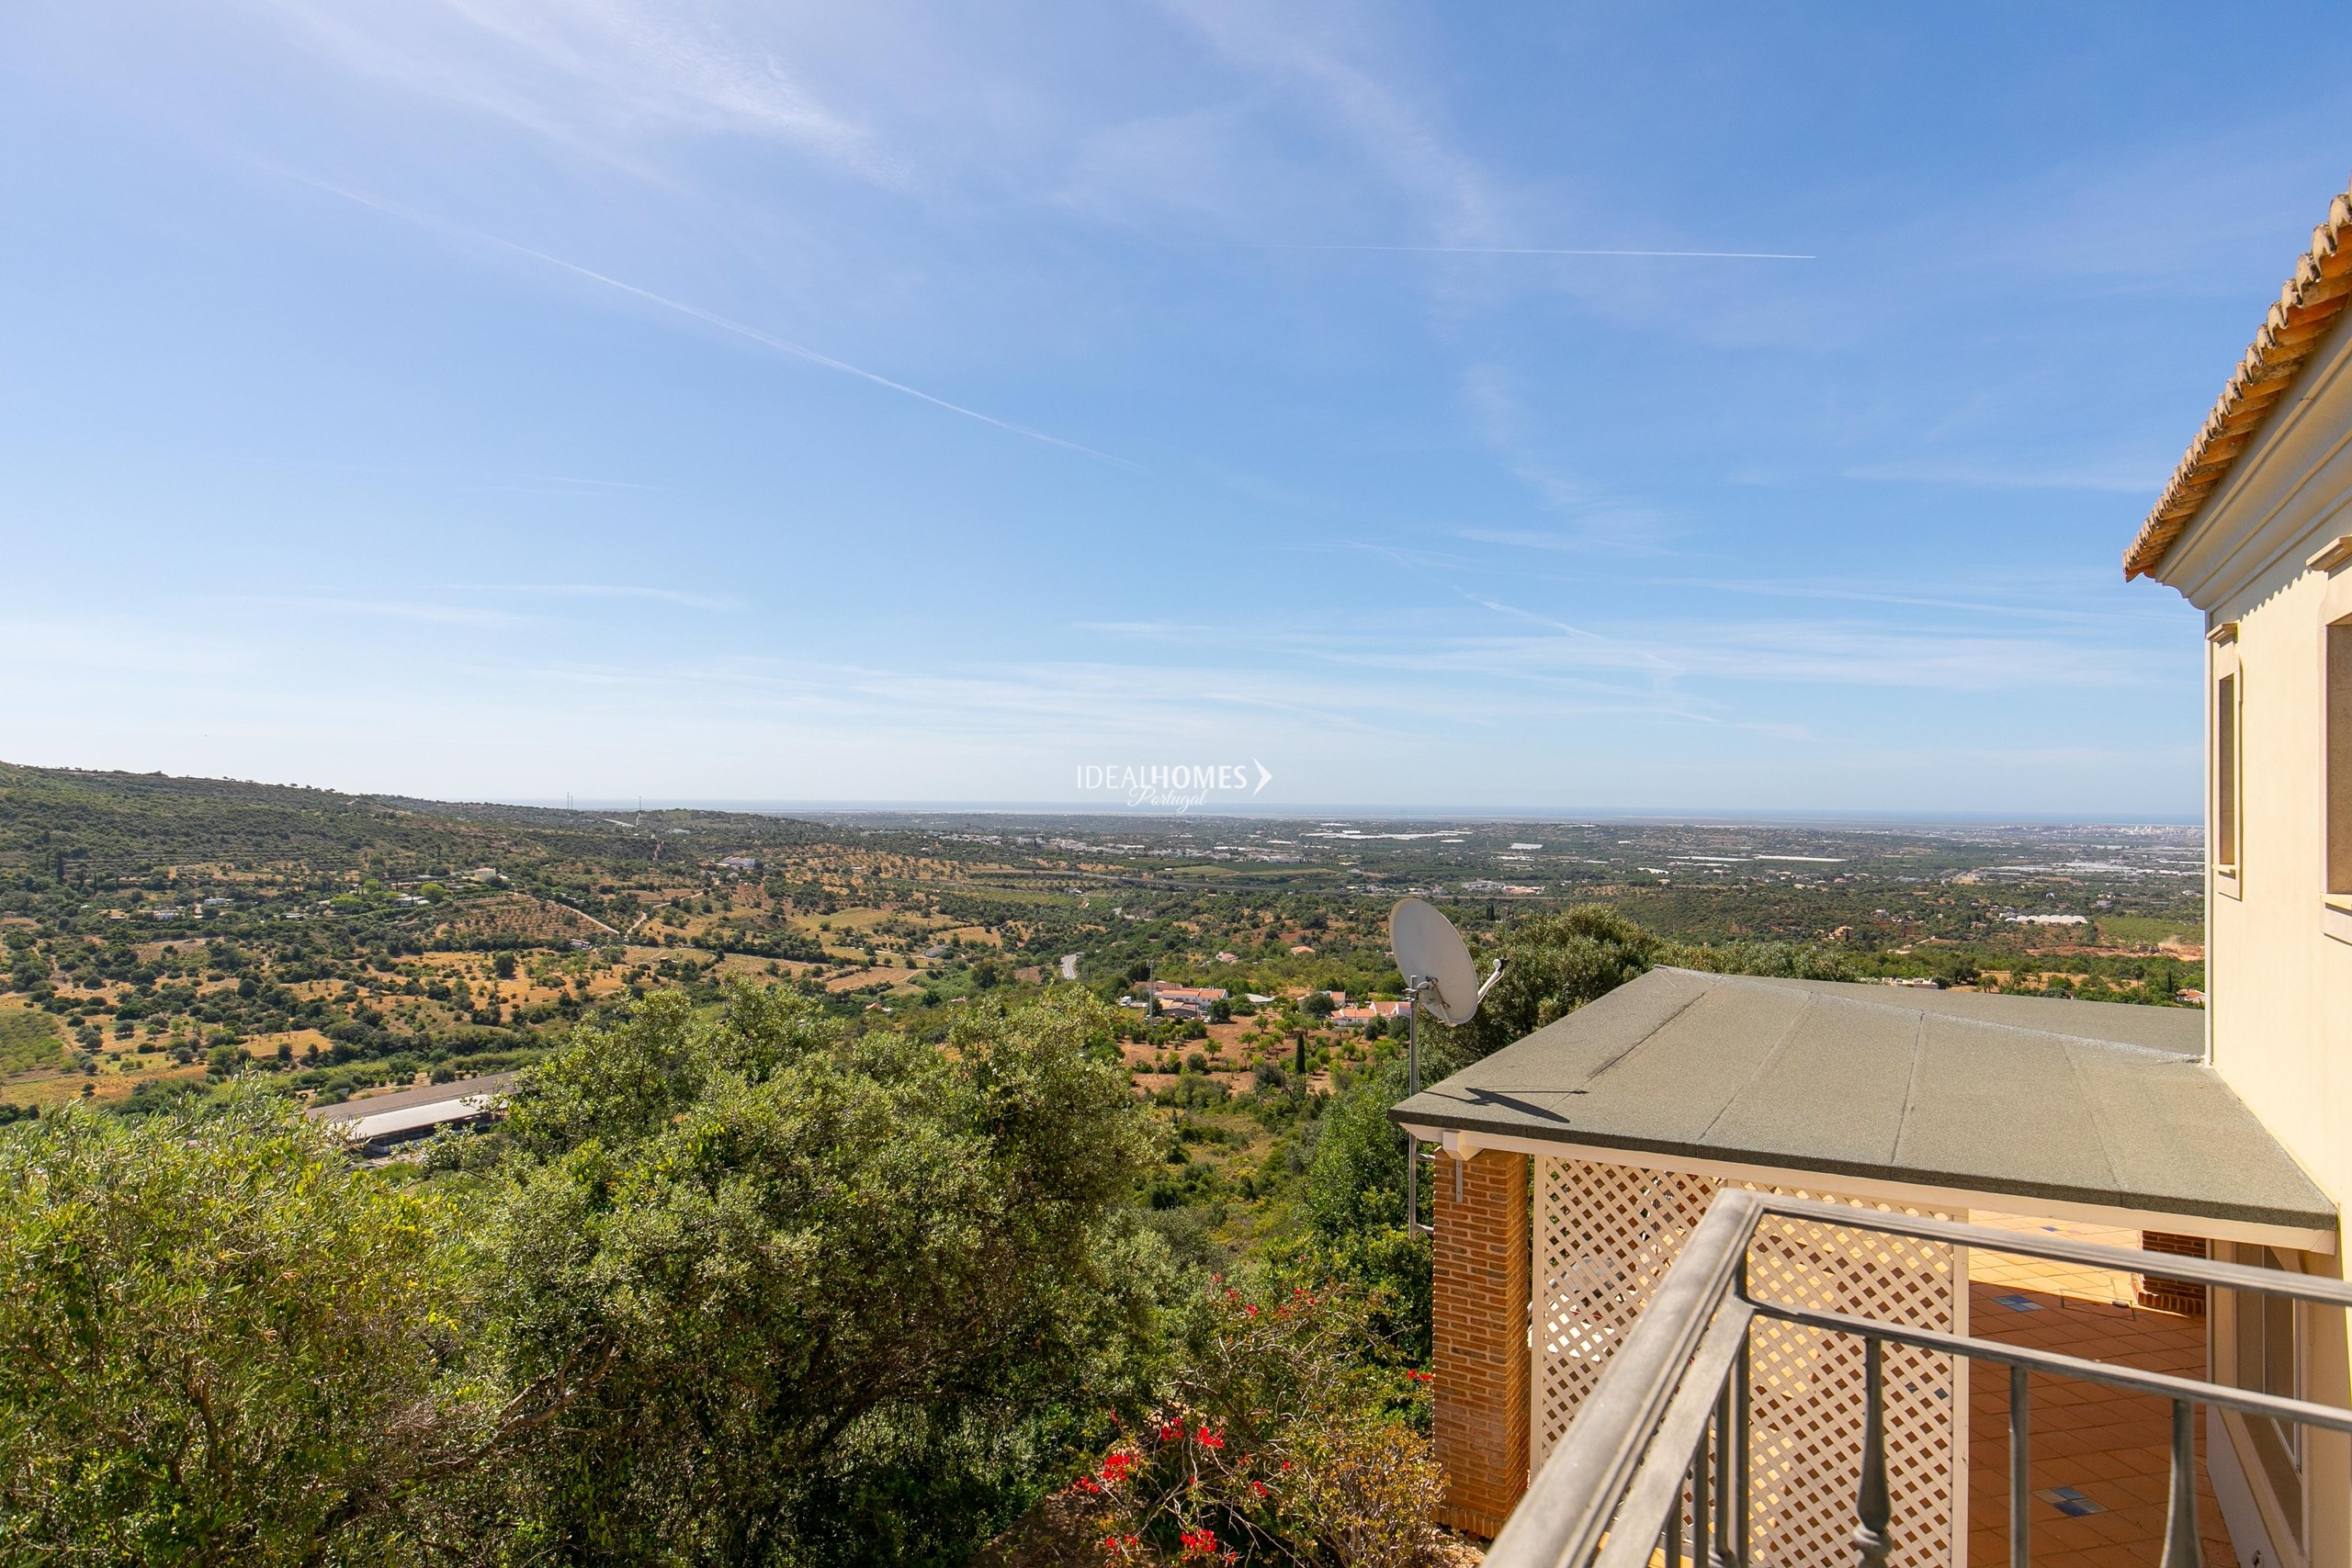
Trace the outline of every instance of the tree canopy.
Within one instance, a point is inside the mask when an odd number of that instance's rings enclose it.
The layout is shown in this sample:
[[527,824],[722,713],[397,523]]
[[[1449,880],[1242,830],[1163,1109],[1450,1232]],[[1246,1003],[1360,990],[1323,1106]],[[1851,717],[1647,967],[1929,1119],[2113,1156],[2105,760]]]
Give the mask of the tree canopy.
[[257,1091],[218,1110],[123,1118],[75,1107],[0,1132],[0,1552],[62,1562],[256,1562],[469,1561],[791,1563],[925,1555],[908,1537],[967,1538],[974,1486],[1001,1506],[990,1468],[1035,1472],[1061,1428],[1141,1394],[1175,1290],[1161,1243],[1130,1220],[1135,1182],[1158,1145],[1147,1117],[1100,1048],[1100,1007],[1075,989],[1020,1007],[975,1006],[940,1048],[890,1032],[854,1034],[788,990],[739,988],[716,1010],[658,995],[616,1027],[583,1030],[531,1075],[506,1127],[440,1179],[401,1184],[354,1165],[335,1135]]
[[594,1387],[521,1461],[533,1472],[538,1540],[566,1553],[646,1561],[674,1551],[745,1563],[773,1558],[815,1482],[879,1439],[944,1429],[981,1412],[1000,1431],[1115,1379],[1149,1325],[1160,1269],[1150,1239],[1119,1224],[1117,1210],[1151,1149],[1150,1133],[1116,1072],[1086,1050],[1095,1004],[1075,996],[1021,1010],[975,1009],[939,1050],[891,1032],[848,1036],[788,992],[744,990],[715,1019],[656,997],[627,1026],[584,1032],[541,1067],[511,1127],[517,1152],[495,1224],[499,1308],[511,1327],[510,1381],[540,1378],[589,1345],[608,1363]]
[[469,1349],[481,1342],[480,1260],[442,1197],[392,1189],[353,1167],[336,1141],[274,1100],[249,1093],[201,1122],[185,1115],[124,1119],[74,1106],[0,1134],[0,1553],[12,1562],[264,1563],[317,1561],[322,1542],[349,1562],[396,1558],[449,1530],[442,1513],[487,1446],[548,1404],[546,1384],[503,1398]]
[[1851,979],[1855,972],[1841,957],[1804,944],[1757,941],[1713,944],[1676,942],[1655,935],[1607,906],[1587,905],[1507,924],[1497,933],[1485,957],[1503,960],[1503,973],[1473,1020],[1457,1029],[1424,1032],[1439,1062],[1457,1067],[1508,1045],[1660,964],[1717,972],[1826,979]]

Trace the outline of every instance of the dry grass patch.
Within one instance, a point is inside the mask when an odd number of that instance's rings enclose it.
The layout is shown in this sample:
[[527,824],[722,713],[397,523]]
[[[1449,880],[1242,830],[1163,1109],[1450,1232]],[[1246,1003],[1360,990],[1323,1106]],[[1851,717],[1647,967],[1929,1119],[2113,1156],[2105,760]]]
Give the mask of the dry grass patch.
[[894,987],[908,985],[919,979],[922,972],[910,969],[879,967],[870,970],[862,970],[827,981],[824,987],[829,991],[837,992],[853,990],[879,984],[887,984]]
[[14,1075],[63,1060],[66,1041],[62,1030],[50,1014],[22,1004],[0,1006],[0,1076]]

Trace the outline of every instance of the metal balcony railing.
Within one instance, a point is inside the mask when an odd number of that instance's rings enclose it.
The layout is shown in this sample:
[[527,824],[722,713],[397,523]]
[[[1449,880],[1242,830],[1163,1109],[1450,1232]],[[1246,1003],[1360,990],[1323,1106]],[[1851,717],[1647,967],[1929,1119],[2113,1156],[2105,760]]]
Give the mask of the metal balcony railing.
[[[1779,1216],[2124,1272],[2146,1272],[2148,1253],[1728,1188],[1716,1197],[1487,1555],[1487,1568],[1649,1568],[1662,1550],[1665,1568],[1746,1568],[1750,1562],[1748,1362],[1749,1325],[1759,1316],[1860,1338],[1864,1348],[1866,1400],[1853,1541],[1857,1568],[1883,1568],[1900,1521],[1893,1519],[1887,1475],[1883,1347],[1892,1343],[2004,1365],[2009,1369],[2009,1554],[2011,1568],[2028,1568],[2030,1542],[2029,1372],[2082,1380],[2172,1401],[2168,1513],[2161,1568],[2199,1568],[2194,1408],[2199,1404],[2352,1435],[2352,1411],[1985,1339],[1755,1299],[1748,1292],[1747,1247],[1763,1219]],[[2340,1308],[2352,1307],[2352,1284],[2287,1272],[2164,1255],[2165,1278]]]

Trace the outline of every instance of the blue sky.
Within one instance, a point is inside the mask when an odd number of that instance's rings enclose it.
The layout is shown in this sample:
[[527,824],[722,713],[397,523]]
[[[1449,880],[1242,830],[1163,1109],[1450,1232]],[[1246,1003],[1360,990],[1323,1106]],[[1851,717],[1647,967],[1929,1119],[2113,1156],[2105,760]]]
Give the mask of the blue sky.
[[200,8],[36,0],[0,15],[0,758],[466,796],[1076,802],[1081,763],[1259,760],[1274,775],[1258,805],[2194,815],[2198,802],[2197,621],[2168,591],[2120,581],[2117,558],[2346,172],[2340,12],[2255,6],[1416,6],[1251,3],[829,6],[567,0],[231,0]]

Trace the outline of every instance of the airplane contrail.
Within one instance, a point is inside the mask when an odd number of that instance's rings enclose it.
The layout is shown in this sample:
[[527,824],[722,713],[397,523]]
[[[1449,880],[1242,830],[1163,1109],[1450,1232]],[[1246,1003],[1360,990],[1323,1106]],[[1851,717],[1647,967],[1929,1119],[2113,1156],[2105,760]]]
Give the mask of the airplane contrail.
[[1350,244],[1258,244],[1235,247],[1250,249],[1452,254],[1715,259],[1815,260],[1817,255],[1802,254],[1666,250]]
[[523,244],[389,199],[340,186],[314,177],[288,171],[290,176],[331,194],[416,224],[458,234],[522,254],[816,365],[855,377],[946,411],[1023,437],[1129,467],[1140,467],[1128,459],[989,415],[687,302],[678,300]]

